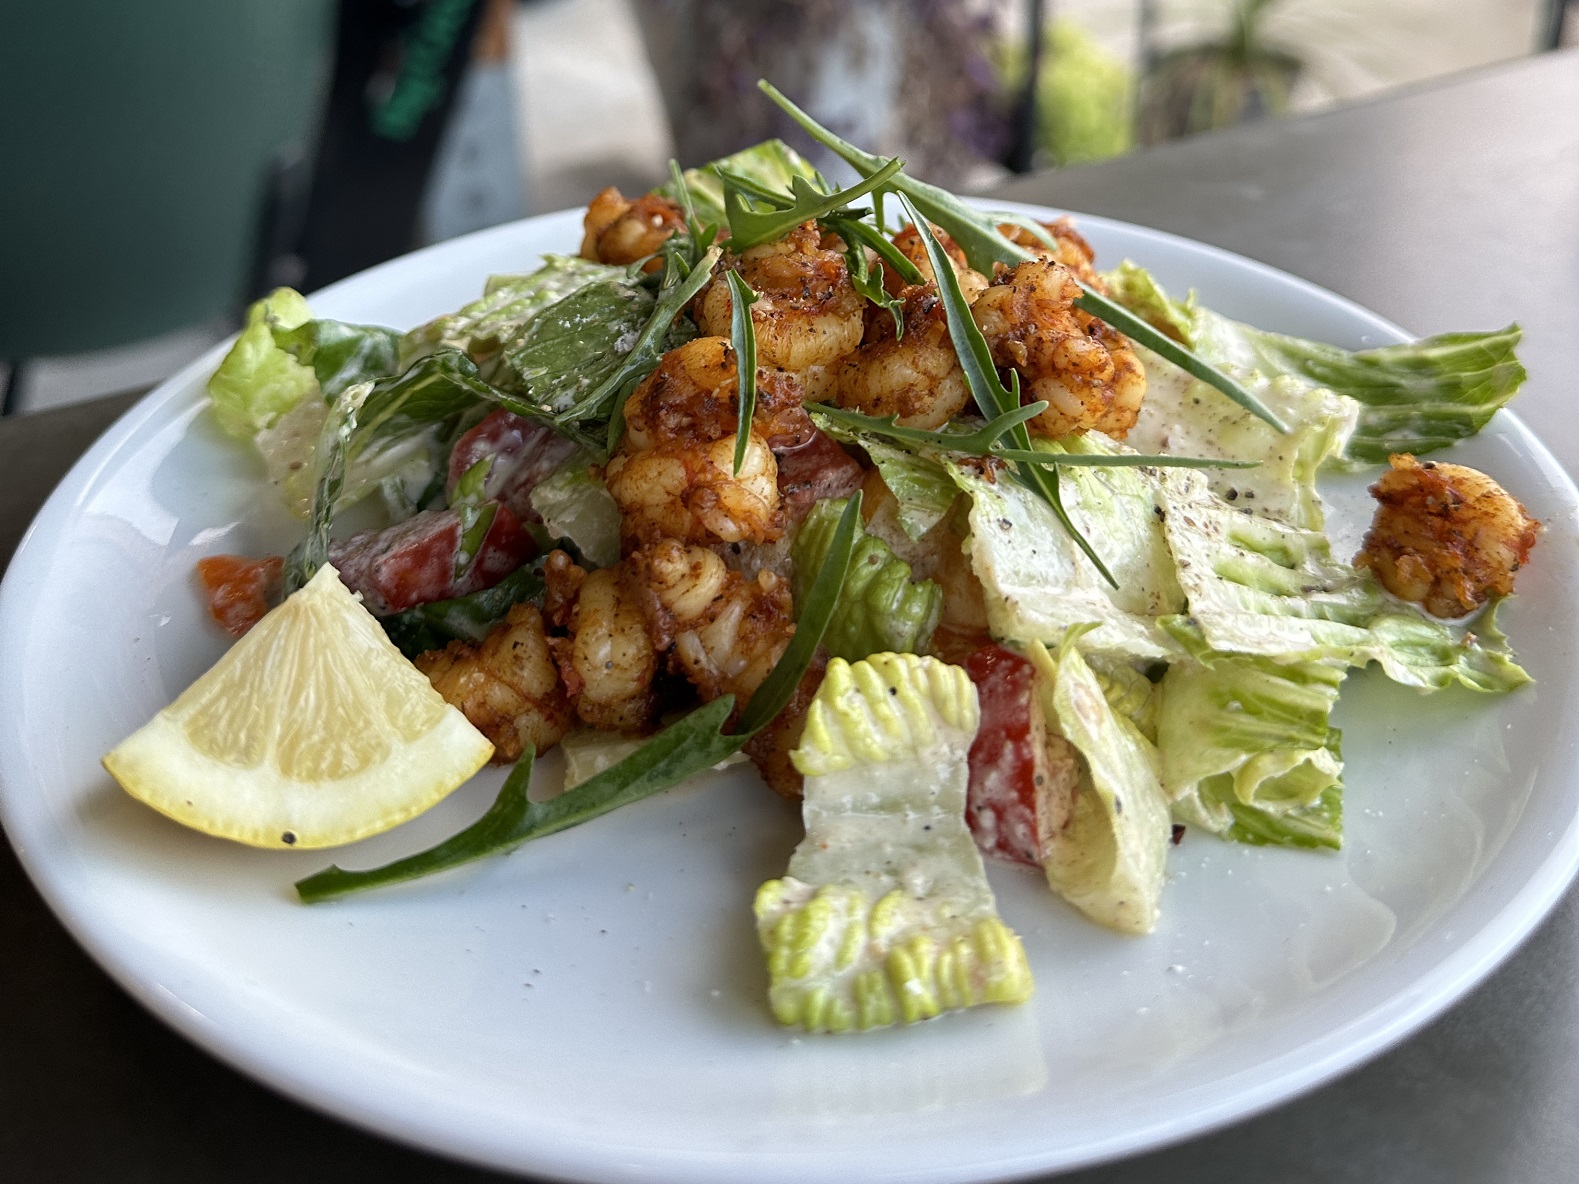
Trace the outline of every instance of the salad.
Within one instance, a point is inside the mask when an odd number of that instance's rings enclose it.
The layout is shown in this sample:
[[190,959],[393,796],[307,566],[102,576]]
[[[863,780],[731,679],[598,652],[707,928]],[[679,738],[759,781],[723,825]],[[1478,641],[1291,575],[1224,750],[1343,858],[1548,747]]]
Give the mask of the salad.
[[[806,833],[783,876],[759,887],[754,906],[775,1017],[812,1031],[861,1030],[1029,996],[1032,978],[1020,939],[999,918],[982,856],[1035,868],[1066,905],[1120,934],[1147,934],[1160,914],[1168,853],[1188,830],[1229,842],[1337,849],[1343,830],[1343,754],[1331,714],[1347,674],[1365,665],[1420,691],[1510,692],[1528,681],[1495,621],[1540,527],[1489,475],[1421,457],[1476,433],[1522,384],[1517,326],[1355,353],[1257,330],[1166,292],[1132,260],[1103,272],[1072,223],[985,212],[838,138],[765,83],[768,96],[861,178],[842,190],[778,140],[692,170],[633,200],[608,188],[590,202],[579,256],[549,256],[530,274],[495,276],[474,303],[408,331],[320,319],[287,288],[260,302],[209,385],[215,422],[261,458],[271,488],[304,522],[289,556],[210,556],[198,568],[213,619],[242,640],[189,691],[105,759],[128,790],[181,821],[258,846],[335,845],[395,825],[441,798],[488,760],[515,766],[485,817],[437,847],[372,870],[328,869],[296,885],[306,903],[437,872],[594,818],[725,762],[749,759],[770,789],[800,803]],[[1376,517],[1357,557],[1333,553],[1317,475],[1377,466]],[[557,744],[566,753],[565,791],[540,801],[527,796],[535,758]]]

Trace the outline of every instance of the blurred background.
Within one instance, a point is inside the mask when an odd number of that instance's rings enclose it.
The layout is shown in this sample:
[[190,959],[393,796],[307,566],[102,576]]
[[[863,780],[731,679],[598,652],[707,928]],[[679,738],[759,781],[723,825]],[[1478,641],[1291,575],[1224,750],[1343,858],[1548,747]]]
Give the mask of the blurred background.
[[661,181],[670,155],[693,165],[774,134],[809,147],[753,88],[766,75],[825,123],[874,151],[903,156],[916,173],[962,189],[984,189],[1014,172],[1079,166],[1250,120],[1292,117],[1579,41],[1579,17],[1561,0],[263,0],[9,0],[0,10],[0,383],[7,415],[154,384],[233,331],[247,302],[280,283],[309,291],[413,248],[538,212],[584,204],[604,184],[639,193]]

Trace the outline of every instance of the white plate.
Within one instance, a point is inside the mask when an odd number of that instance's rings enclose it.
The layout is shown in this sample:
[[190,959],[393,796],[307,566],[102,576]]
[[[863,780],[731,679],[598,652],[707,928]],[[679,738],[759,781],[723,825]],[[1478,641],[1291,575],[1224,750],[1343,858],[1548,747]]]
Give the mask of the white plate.
[[[90,450],[47,503],[13,561],[0,594],[0,803],[7,832],[50,904],[94,956],[146,1006],[218,1057],[302,1100],[393,1137],[502,1168],[595,1181],[954,1181],[999,1179],[1118,1157],[1242,1117],[1323,1081],[1417,1029],[1491,970],[1555,902],[1579,864],[1576,490],[1548,453],[1508,414],[1454,456],[1493,472],[1548,525],[1505,622],[1539,685],[1502,699],[1455,691],[1425,698],[1366,673],[1349,679],[1338,711],[1348,759],[1348,843],[1342,856],[1235,846],[1193,834],[1174,852],[1160,927],[1145,940],[1115,936],[1080,920],[1030,875],[993,867],[1003,917],[1023,935],[1038,982],[1033,1002],[860,1037],[796,1038],[772,1024],[749,907],[757,884],[783,871],[799,818],[742,770],[714,776],[497,859],[412,885],[309,909],[294,902],[290,882],[326,864],[323,853],[260,853],[186,831],[121,794],[97,758],[182,690],[224,647],[201,611],[191,567],[205,553],[281,551],[293,528],[261,493],[254,464],[208,425],[201,390],[219,349],[151,394]],[[1259,325],[1358,348],[1403,339],[1397,327],[1307,283],[1205,246],[1121,223],[1081,220],[1105,263],[1133,256],[1176,291],[1195,286],[1209,306]],[[406,327],[472,299],[489,273],[529,269],[543,249],[574,249],[575,213],[507,225],[417,253],[330,287],[312,301],[320,315]],[[490,771],[405,828],[333,854],[340,863],[364,867],[425,846],[481,813],[500,780]],[[1351,539],[1366,514],[1362,479],[1330,487]]]

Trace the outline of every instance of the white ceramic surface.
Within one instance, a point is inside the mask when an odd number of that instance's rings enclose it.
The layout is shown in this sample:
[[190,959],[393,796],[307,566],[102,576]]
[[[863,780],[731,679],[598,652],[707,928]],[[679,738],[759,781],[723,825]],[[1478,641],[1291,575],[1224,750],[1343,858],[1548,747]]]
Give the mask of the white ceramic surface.
[[[260,853],[188,832],[125,797],[99,768],[97,757],[164,705],[223,650],[194,592],[192,562],[206,553],[281,551],[293,525],[261,495],[256,465],[206,422],[201,385],[220,350],[153,392],[94,446],[48,502],[13,561],[0,594],[0,805],[6,830],[49,903],[92,954],[145,1005],[212,1053],[301,1100],[399,1139],[508,1169],[579,1180],[703,1183],[991,1180],[1031,1174],[1131,1153],[1238,1118],[1317,1084],[1415,1030],[1492,969],[1555,902],[1579,864],[1576,490],[1543,448],[1508,414],[1454,455],[1497,474],[1548,526],[1505,622],[1539,685],[1499,700],[1456,691],[1425,698],[1367,673],[1350,678],[1338,710],[1348,762],[1347,847],[1341,856],[1239,847],[1191,834],[1173,854],[1161,925],[1145,940],[1115,936],[1080,920],[1028,874],[992,868],[1004,918],[1023,935],[1038,985],[1030,1005],[951,1016],[917,1028],[842,1038],[797,1038],[772,1024],[749,910],[756,885],[781,871],[797,837],[798,817],[743,771],[714,775],[586,826],[442,877],[313,909],[294,903],[291,881],[326,864],[324,853]],[[1401,340],[1401,331],[1339,298],[1247,260],[1152,231],[1087,217],[1081,225],[1108,264],[1128,255],[1232,317],[1354,348]],[[406,327],[473,298],[488,273],[529,269],[542,249],[574,249],[577,215],[566,213],[498,228],[408,256],[331,287],[312,300],[320,315]],[[362,867],[426,846],[481,813],[500,780],[489,771],[420,820],[332,856]],[[1346,547],[1364,526],[1363,479],[1330,485]]]

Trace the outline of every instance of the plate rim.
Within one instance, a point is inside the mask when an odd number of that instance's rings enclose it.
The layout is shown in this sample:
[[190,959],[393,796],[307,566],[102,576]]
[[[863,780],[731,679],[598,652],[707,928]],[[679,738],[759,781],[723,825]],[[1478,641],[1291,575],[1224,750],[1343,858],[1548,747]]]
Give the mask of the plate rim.
[[[1070,1170],[1143,1154],[1241,1122],[1309,1092],[1393,1048],[1463,999],[1511,956],[1560,901],[1579,873],[1579,801],[1565,829],[1500,909],[1446,957],[1377,1004],[1299,1047],[1257,1067],[1261,1082],[1227,1091],[1220,1099],[1059,1155],[1033,1156],[982,1164],[972,1179],[995,1180]],[[113,980],[162,1021],[223,1063],[313,1109],[407,1146],[496,1169],[578,1180],[653,1179],[682,1170],[690,1181],[733,1180],[746,1164],[763,1165],[745,1153],[721,1154],[707,1167],[667,1149],[651,1150],[642,1165],[594,1164],[564,1141],[530,1164],[499,1159],[481,1145],[399,1115],[315,1074],[267,1059],[187,1005],[175,992],[137,976],[132,959],[116,951],[102,920],[77,913],[63,872],[34,854],[10,801],[18,767],[11,685],[0,681],[0,822],[34,888],[73,938]],[[214,367],[235,339],[231,336],[155,387],[109,425],[57,484],[21,537],[0,585],[0,653],[9,648],[10,620],[31,588],[28,578],[51,525],[75,508],[94,480],[185,387]],[[972,200],[978,206],[1040,214],[1070,214],[1081,221],[1160,241],[1267,278],[1400,340],[1414,340],[1405,329],[1342,295],[1253,258],[1180,235],[1115,219],[1022,202]],[[578,210],[541,214],[422,248],[312,292],[309,302],[333,301],[347,287],[449,252],[517,234],[525,224],[567,218]],[[1558,461],[1516,414],[1499,410],[1498,421],[1554,475],[1568,500],[1579,503],[1579,490]],[[945,1167],[917,1179],[965,1179],[957,1167]],[[1267,1076],[1268,1067],[1296,1056],[1302,1061]]]

